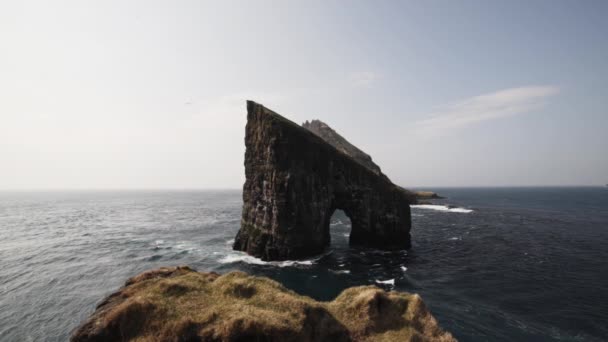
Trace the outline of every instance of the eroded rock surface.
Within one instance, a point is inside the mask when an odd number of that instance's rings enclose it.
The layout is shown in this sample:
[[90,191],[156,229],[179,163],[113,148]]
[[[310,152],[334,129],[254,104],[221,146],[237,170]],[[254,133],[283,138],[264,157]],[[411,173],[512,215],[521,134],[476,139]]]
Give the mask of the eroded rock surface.
[[105,299],[96,310],[72,335],[71,342],[116,341],[332,341],[455,341],[451,334],[441,329],[418,295],[405,293],[387,292],[373,286],[349,287],[332,302],[319,302],[288,290],[278,283],[267,278],[250,276],[241,272],[234,272],[223,275],[197,272],[188,267],[182,266],[149,271],[130,279],[125,286]]
[[[301,125],[311,131],[333,146],[340,151],[346,154],[381,177],[384,177],[388,179],[381,171],[380,167],[372,161],[371,156],[352,144],[327,124],[317,119],[310,121],[306,121]],[[433,192],[427,191],[414,191],[403,188],[402,189],[406,194],[411,204],[421,204],[426,202],[431,199],[440,199],[444,198]]]
[[280,260],[301,258],[320,254],[330,243],[329,222],[335,209],[342,209],[351,220],[350,244],[389,250],[409,248],[411,220],[409,205],[412,201],[410,193],[395,185],[382,173],[362,164],[347,153],[340,151],[313,132],[296,124],[255,102],[247,101],[248,117],[245,141],[246,148],[245,161],[246,180],[243,191],[243,209],[241,227],[235,239],[233,248],[267,260]]
[[315,119],[311,121],[307,121],[302,124],[303,127],[311,131],[333,146],[340,151],[349,156],[378,175],[382,174],[379,166],[375,164],[370,156],[352,144],[324,122]]

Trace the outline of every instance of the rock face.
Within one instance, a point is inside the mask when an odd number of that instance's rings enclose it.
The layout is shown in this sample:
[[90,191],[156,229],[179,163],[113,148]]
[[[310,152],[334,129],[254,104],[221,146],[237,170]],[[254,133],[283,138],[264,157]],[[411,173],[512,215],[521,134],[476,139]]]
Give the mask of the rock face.
[[187,267],[171,267],[146,272],[128,280],[125,286],[105,299],[96,310],[71,336],[71,342],[116,341],[440,341],[447,342],[456,341],[450,334],[441,329],[418,295],[405,293],[387,292],[372,286],[353,287],[342,292],[333,302],[318,302],[288,290],[278,283],[267,278],[249,276],[241,272],[234,272],[223,275],[197,272]]
[[409,194],[394,184],[385,176],[361,164],[346,153],[340,151],[309,130],[290,121],[257,103],[247,101],[248,121],[246,126],[245,181],[243,192],[243,207],[241,227],[235,239],[233,248],[267,260],[279,260],[303,258],[321,253],[330,243],[329,224],[333,211],[342,209],[351,220],[350,244],[389,250],[409,248],[411,220],[409,204],[411,200]]
[[[369,155],[352,144],[328,125],[320,120],[305,121],[302,126],[313,132],[325,141],[340,151],[349,156],[378,175],[387,178],[381,171],[380,167],[372,161],[372,159]],[[422,201],[432,199],[439,199],[444,198],[433,192],[427,191],[413,191],[403,188],[401,188],[406,194],[409,200],[410,204],[422,204]]]
[[301,125],[311,131],[343,153],[349,156],[378,175],[382,174],[379,166],[373,162],[370,156],[352,144],[333,129],[330,126],[319,120],[312,120],[311,122],[307,121]]

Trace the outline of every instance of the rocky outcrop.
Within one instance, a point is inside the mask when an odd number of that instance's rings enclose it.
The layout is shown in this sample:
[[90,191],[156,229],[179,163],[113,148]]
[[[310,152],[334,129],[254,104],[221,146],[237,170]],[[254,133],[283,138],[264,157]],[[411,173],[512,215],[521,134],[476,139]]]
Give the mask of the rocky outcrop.
[[438,199],[443,199],[444,197],[439,196],[437,193],[429,191],[416,191],[415,194],[417,199],[419,200]]
[[[352,144],[327,124],[319,120],[305,121],[302,125],[305,129],[306,128],[314,133],[343,153],[349,156],[362,165],[366,167],[376,174],[380,176],[388,179],[381,171],[380,167],[372,161],[372,157]],[[421,204],[427,200],[432,199],[442,199],[439,195],[433,192],[427,191],[413,191],[403,188],[402,188],[409,200],[410,204]]]
[[378,175],[382,174],[379,166],[373,162],[370,156],[355,146],[339,134],[327,124],[319,120],[312,120],[311,122],[307,121],[301,125],[311,131],[343,153],[349,156]]
[[187,267],[171,267],[146,272],[128,280],[125,286],[105,299],[96,310],[71,336],[71,342],[116,341],[445,341],[455,341],[451,334],[441,329],[418,295],[405,293],[387,292],[373,286],[355,287],[345,290],[332,302],[319,302],[286,289],[278,283],[267,278],[249,276],[241,272],[234,272],[223,275],[197,272]]
[[348,154],[339,150],[311,131],[290,121],[257,103],[247,101],[248,117],[245,140],[245,170],[246,180],[243,190],[243,207],[241,227],[235,239],[233,248],[267,260],[279,260],[303,258],[321,253],[330,244],[329,221],[334,211],[341,208],[351,220],[350,244],[365,246],[388,250],[409,248],[411,220],[409,204],[412,200],[409,194],[394,184],[385,176],[363,165]]

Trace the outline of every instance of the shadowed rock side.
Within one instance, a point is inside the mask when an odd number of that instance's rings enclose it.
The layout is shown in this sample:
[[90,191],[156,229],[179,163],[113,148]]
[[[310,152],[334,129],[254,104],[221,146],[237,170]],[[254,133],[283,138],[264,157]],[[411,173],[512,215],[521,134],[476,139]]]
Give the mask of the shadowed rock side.
[[311,131],[333,146],[340,151],[349,156],[378,175],[381,175],[381,170],[379,166],[373,162],[371,156],[370,156],[352,144],[328,125],[320,120],[312,120],[311,122],[307,121],[301,126]]
[[[325,141],[372,171],[379,176],[387,178],[381,171],[380,167],[372,161],[372,157],[352,144],[328,125],[320,120],[305,121],[302,126],[319,136]],[[423,200],[436,199],[444,198],[433,192],[427,191],[413,191],[403,188],[401,188],[406,194],[409,200],[410,204],[420,204],[427,202]]]
[[235,239],[233,248],[267,260],[296,259],[320,254],[330,243],[329,224],[331,216],[336,209],[342,209],[351,220],[350,244],[389,250],[410,248],[410,220],[409,195],[382,174],[377,174],[326,142],[315,134],[254,102],[247,101],[248,121],[246,126],[245,181],[243,192],[243,209],[241,227]]
[[250,276],[241,272],[233,272],[221,276],[215,273],[199,273],[187,267],[171,267],[146,272],[128,280],[125,286],[105,299],[96,310],[71,336],[72,342],[114,341],[333,341],[456,341],[451,335],[441,329],[418,295],[394,292],[386,292],[373,286],[354,287],[343,291],[333,302],[319,302],[288,290],[278,283],[267,278]]

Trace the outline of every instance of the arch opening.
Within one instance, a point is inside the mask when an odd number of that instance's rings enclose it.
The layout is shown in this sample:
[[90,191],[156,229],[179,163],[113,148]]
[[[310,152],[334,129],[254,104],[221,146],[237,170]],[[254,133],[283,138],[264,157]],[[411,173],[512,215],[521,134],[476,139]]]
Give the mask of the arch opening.
[[334,209],[330,217],[328,231],[328,246],[332,245],[334,246],[347,248],[350,244],[350,239],[352,231],[352,222],[350,217],[344,210],[340,209]]

